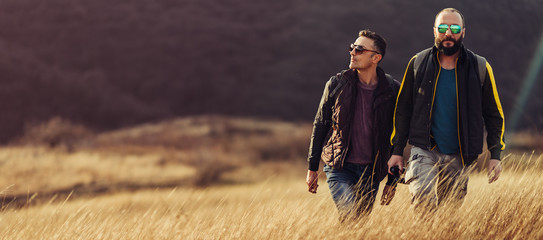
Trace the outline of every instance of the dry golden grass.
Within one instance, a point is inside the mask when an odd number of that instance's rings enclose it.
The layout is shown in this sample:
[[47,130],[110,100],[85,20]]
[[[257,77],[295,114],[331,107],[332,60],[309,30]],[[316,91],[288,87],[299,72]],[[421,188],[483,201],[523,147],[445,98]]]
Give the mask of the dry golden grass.
[[[540,153],[510,154],[503,160],[504,172],[496,183],[488,184],[485,176],[480,173],[472,174],[464,204],[459,208],[440,208],[432,216],[422,216],[412,209],[407,185],[400,185],[395,198],[389,206],[375,205],[371,215],[357,222],[340,224],[323,175],[316,196],[307,192],[305,181],[306,168],[300,148],[307,148],[308,126],[294,124],[229,120],[216,125],[207,119],[185,119],[166,123],[98,135],[94,148],[83,148],[71,153],[61,150],[36,147],[8,147],[0,149],[0,199],[4,199],[0,211],[0,239],[543,239],[543,180],[540,176],[543,168],[543,157]],[[205,174],[212,166],[231,167],[229,171],[222,172],[206,187],[195,187],[191,182],[199,175]],[[176,143],[184,140],[190,140],[205,144],[201,147],[187,143]],[[188,126],[191,130],[185,132],[183,126]],[[281,152],[282,148],[288,148],[287,153]]]
[[543,235],[543,207],[542,202],[543,182],[539,172],[532,171],[522,173],[506,172],[497,183],[489,185],[483,175],[475,175],[471,177],[468,194],[463,205],[458,209],[440,209],[432,216],[420,217],[411,208],[406,186],[400,186],[396,197],[389,206],[375,205],[373,213],[365,219],[348,225],[339,224],[333,203],[323,181],[317,195],[307,194],[302,177],[298,179],[277,177],[272,177],[261,183],[253,184],[212,187],[204,189],[180,188],[171,190],[141,191],[133,193],[121,193],[21,209],[10,209],[0,213],[0,235],[7,239],[326,239],[510,239],[541,239]]

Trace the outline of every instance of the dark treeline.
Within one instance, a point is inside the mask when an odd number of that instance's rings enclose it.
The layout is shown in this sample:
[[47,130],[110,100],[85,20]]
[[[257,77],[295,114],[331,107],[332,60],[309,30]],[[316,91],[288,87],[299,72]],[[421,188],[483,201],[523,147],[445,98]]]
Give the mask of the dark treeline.
[[[487,58],[493,67],[506,115],[511,113],[543,31],[543,2],[538,0],[439,1],[425,0],[409,1],[395,0],[341,1],[309,0],[159,0],[155,1],[57,0],[40,1],[20,0],[5,0],[0,2],[0,132],[0,141],[5,142],[21,133],[25,125],[45,121],[56,115],[98,130],[110,129],[144,122],[195,114],[225,114],[308,121],[312,120],[325,82],[330,76],[348,66],[347,46],[355,39],[359,30],[369,28],[380,33],[388,40],[389,45],[382,67],[396,78],[401,79],[407,62],[417,51],[433,45],[432,27],[435,14],[444,7],[456,7],[464,13],[467,27],[466,46]],[[540,131],[543,126],[543,94],[533,93],[522,113],[522,126]],[[538,81],[533,89],[543,90],[543,81]]]

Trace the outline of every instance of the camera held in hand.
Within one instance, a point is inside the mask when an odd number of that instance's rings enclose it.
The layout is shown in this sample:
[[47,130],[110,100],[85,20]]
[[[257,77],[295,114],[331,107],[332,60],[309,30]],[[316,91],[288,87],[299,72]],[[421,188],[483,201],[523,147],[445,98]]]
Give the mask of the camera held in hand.
[[394,166],[390,168],[390,171],[394,174],[388,174],[388,177],[386,185],[395,185],[398,183],[404,183],[404,179],[401,178],[401,173],[403,173],[403,171],[400,172],[400,170],[399,166]]

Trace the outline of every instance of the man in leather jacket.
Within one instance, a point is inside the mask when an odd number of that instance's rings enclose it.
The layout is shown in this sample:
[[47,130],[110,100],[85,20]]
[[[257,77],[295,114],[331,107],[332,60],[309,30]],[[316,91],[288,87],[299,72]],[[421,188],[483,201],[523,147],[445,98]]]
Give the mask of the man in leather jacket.
[[[397,91],[399,87],[399,83],[386,74],[378,65],[385,55],[386,43],[382,37],[369,30],[362,30],[354,43],[350,47],[350,60],[349,69],[341,72],[331,78],[326,84],[317,113],[315,118],[308,159],[309,165],[306,181],[310,193],[317,193],[318,170],[321,159],[326,163],[324,169],[332,197],[338,209],[341,221],[366,215],[370,212],[376,197],[379,184],[387,173],[387,161],[391,153],[389,138],[392,131],[392,121]],[[388,198],[386,205],[393,196],[392,186],[387,186]]]

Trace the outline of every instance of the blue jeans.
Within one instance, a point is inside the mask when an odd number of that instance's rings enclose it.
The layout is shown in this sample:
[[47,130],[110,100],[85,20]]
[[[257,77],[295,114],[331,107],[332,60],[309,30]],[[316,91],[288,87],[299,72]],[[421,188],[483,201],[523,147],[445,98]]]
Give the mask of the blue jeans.
[[379,181],[373,180],[372,173],[372,165],[361,165],[345,162],[342,169],[336,169],[326,165],[323,170],[326,173],[328,186],[339,213],[341,222],[347,217],[356,218],[369,214],[373,206],[377,193],[379,185]]

